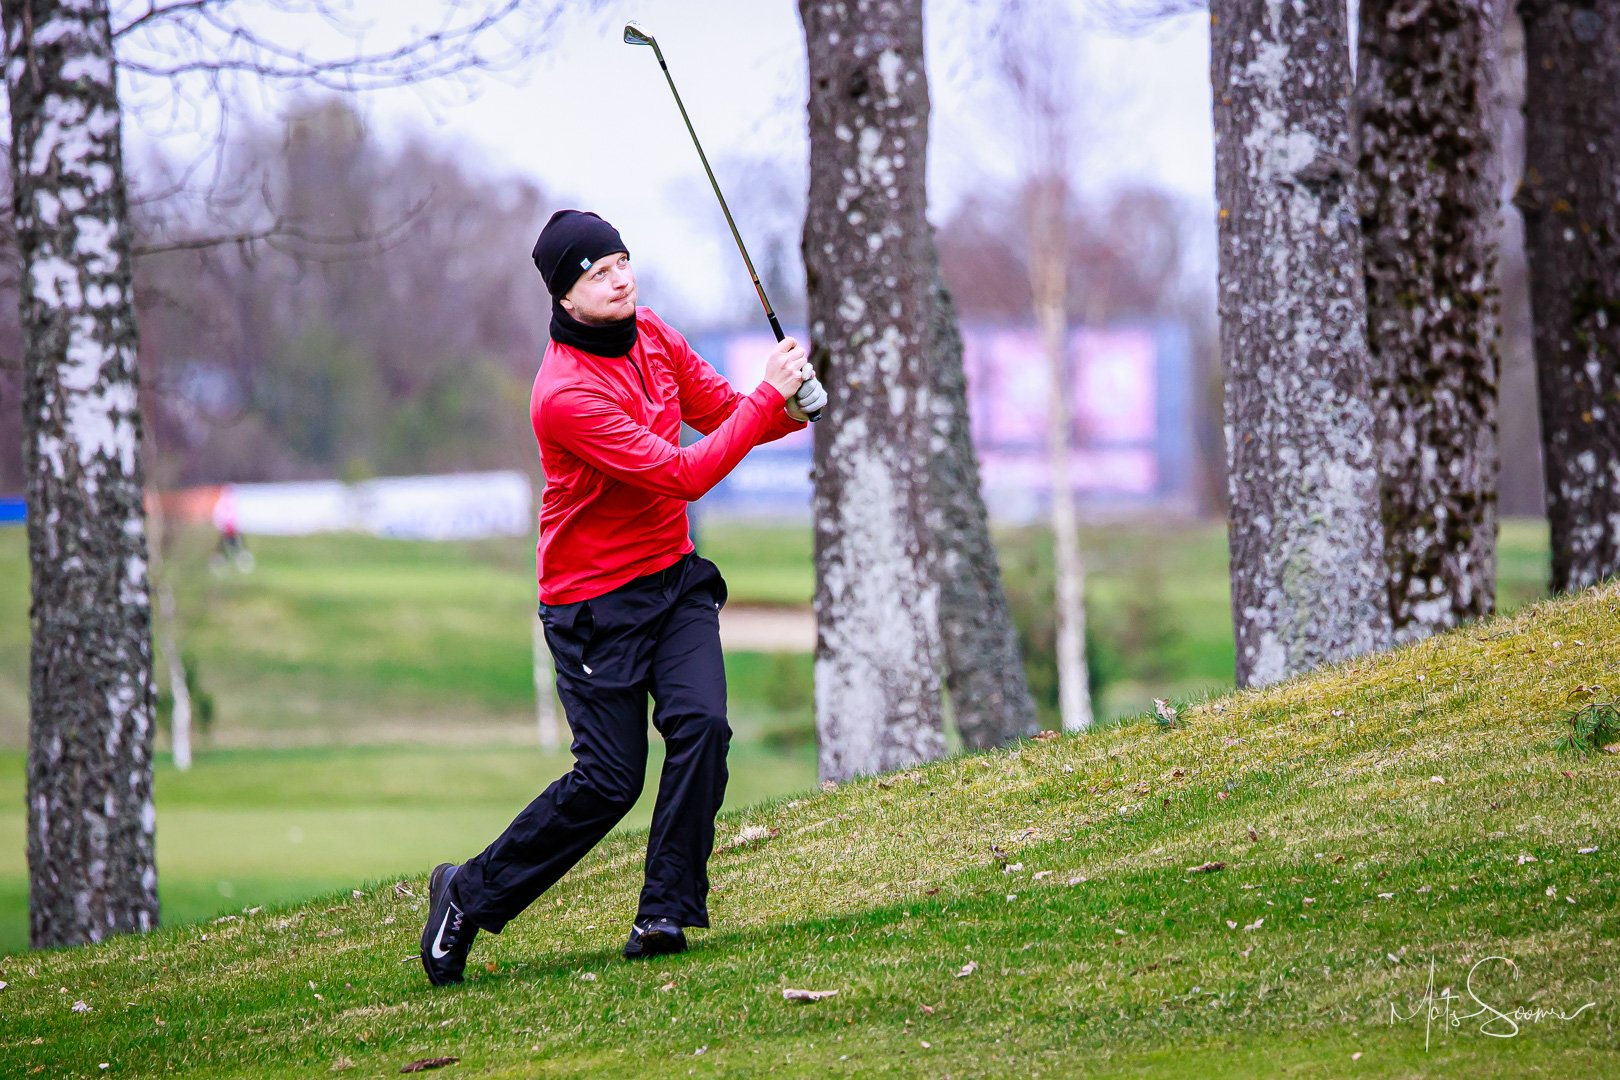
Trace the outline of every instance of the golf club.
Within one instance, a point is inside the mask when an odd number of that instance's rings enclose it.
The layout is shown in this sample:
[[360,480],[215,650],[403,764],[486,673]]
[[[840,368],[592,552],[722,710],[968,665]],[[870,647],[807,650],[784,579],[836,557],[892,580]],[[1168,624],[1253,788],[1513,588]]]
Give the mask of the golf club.
[[[785,335],[752,263],[739,232],[699,141],[655,37],[635,22],[626,22],[622,39],[626,44],[650,46],[664,74],[738,248],[777,341],[782,341]],[[818,380],[812,378],[801,386],[796,396],[801,400],[814,396],[820,387]],[[818,421],[821,415],[821,409],[807,414],[810,421]]]

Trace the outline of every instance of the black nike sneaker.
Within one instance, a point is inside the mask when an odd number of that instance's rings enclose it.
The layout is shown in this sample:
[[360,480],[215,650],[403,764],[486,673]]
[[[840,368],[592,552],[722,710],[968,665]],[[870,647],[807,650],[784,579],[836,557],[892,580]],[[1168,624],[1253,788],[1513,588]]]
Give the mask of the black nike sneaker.
[[452,898],[452,882],[460,868],[458,864],[444,863],[434,868],[429,883],[429,910],[421,941],[421,960],[432,985],[446,985],[463,981],[466,959],[477,930]]
[[633,923],[629,939],[622,953],[628,959],[633,959],[684,952],[688,948],[682,927],[675,920],[665,917],[657,917],[647,920],[639,920]]

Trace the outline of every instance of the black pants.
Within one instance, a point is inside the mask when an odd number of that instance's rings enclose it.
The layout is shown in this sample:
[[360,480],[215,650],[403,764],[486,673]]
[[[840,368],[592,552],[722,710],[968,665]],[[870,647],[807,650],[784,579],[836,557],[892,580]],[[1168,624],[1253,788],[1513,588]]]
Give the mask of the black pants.
[[718,617],[727,589],[715,564],[689,553],[666,570],[634,580],[600,597],[570,604],[541,606],[540,613],[557,672],[557,686],[573,735],[574,768],[539,795],[486,850],[466,864],[455,880],[457,900],[477,927],[497,933],[589,851],[624,817],[642,791],[648,751],[647,698],[653,698],[652,724],[665,739],[666,755],[655,806],[637,918],[670,917],[685,926],[707,927],[708,860],[714,843],[714,818],[722,802],[727,780],[726,756],[730,738]]

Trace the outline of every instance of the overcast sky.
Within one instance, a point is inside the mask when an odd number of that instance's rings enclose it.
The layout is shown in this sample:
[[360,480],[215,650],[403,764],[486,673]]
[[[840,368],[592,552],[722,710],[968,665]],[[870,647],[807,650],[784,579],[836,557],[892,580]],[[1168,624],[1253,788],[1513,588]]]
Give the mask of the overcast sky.
[[[756,262],[763,262],[748,216],[747,174],[736,172],[748,159],[777,158],[802,186],[808,149],[804,44],[793,0],[639,0],[609,3],[599,15],[567,17],[523,69],[475,79],[475,96],[406,90],[368,95],[361,105],[377,131],[393,139],[420,130],[457,147],[474,167],[493,176],[522,175],[535,179],[556,205],[594,208],[620,228],[638,264],[667,294],[645,300],[700,321],[747,309],[753,294],[652,51],[621,43],[624,19],[634,18],[655,34]],[[1074,164],[1077,187],[1094,195],[1129,181],[1157,185],[1185,197],[1193,214],[1214,204],[1207,15],[1192,15],[1168,22],[1146,34],[1128,37],[1096,29],[1073,35],[1074,71],[1084,119]],[[932,219],[940,222],[969,191],[1012,183],[1021,151],[1006,101],[999,95],[982,34],[989,0],[928,0],[926,28],[932,104],[929,181]],[[397,32],[443,17],[441,0],[391,0],[374,19]],[[128,137],[137,151],[142,140],[175,138],[162,124],[133,124]],[[258,95],[252,108],[273,113],[284,102]],[[317,20],[305,19],[316,39],[323,32]]]

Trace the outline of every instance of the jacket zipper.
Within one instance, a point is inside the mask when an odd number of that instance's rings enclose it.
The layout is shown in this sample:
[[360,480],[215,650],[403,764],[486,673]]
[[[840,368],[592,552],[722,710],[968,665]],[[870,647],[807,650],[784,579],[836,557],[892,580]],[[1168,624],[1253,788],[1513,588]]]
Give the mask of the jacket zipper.
[[654,403],[641,372],[640,368],[633,358],[627,355],[627,358],[636,372],[638,380],[643,390],[644,395],[649,403]]

